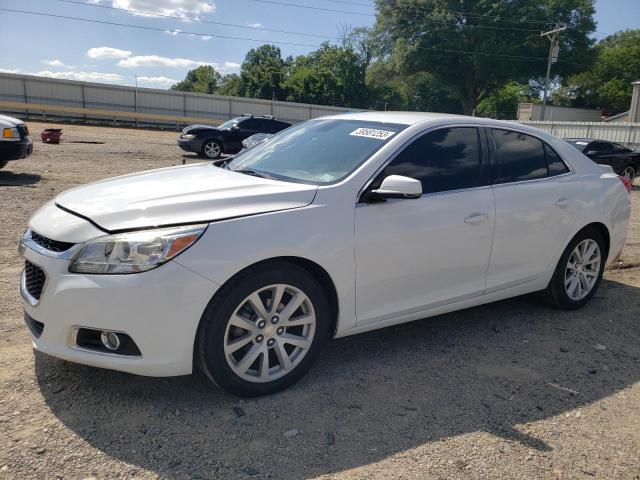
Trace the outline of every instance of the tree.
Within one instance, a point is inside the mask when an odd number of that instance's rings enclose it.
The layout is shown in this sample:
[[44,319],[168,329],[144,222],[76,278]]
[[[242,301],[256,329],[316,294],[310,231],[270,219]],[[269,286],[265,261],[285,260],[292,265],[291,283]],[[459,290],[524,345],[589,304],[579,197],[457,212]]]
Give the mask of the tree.
[[604,39],[596,45],[594,53],[595,60],[592,67],[585,71],[566,79],[563,86],[553,97],[554,103],[579,107],[598,108],[614,113],[622,112],[628,110],[631,100],[632,91],[631,82],[640,80],[640,29],[619,32]]
[[186,91],[211,94],[216,93],[219,87],[222,77],[220,73],[216,71],[214,67],[210,65],[203,65],[189,71],[188,72],[184,80],[171,86],[171,90]]
[[280,49],[273,45],[263,45],[255,49],[251,49],[247,54],[241,68],[240,77],[242,81],[245,97],[257,98],[273,100],[284,99],[286,96],[282,86],[286,73],[286,63],[282,58]]
[[476,115],[490,118],[512,120],[517,118],[518,103],[539,101],[540,91],[536,86],[529,84],[522,84],[515,82],[508,82],[507,84],[493,91],[477,104]]
[[[559,63],[554,66],[554,73],[564,75],[577,72],[575,63],[588,63],[591,42],[587,34],[595,30],[593,0],[526,0],[503,2],[488,0],[377,0],[376,32],[384,59],[394,58],[403,75],[411,75],[421,72],[429,72],[437,82],[445,87],[452,97],[459,101],[465,114],[472,114],[477,104],[493,90],[509,81],[528,82],[530,78],[543,75],[549,48],[548,40],[539,37],[540,29],[551,28],[558,21],[570,27],[562,36],[561,60],[574,63]],[[528,59],[515,57],[533,57]]]
[[222,77],[220,84],[216,93],[220,95],[233,96],[244,96],[244,86],[241,78],[238,74],[232,73],[233,74],[228,74]]
[[325,42],[319,49],[307,55],[300,56],[291,62],[290,72],[283,85],[288,92],[288,100],[293,101],[350,107],[362,107],[366,105],[367,91],[364,81],[366,68],[360,56],[350,47],[340,47]]
[[428,72],[419,72],[411,75],[401,74],[401,68],[389,61],[378,61],[371,66],[367,73],[367,83],[372,101],[371,107],[378,110],[398,110],[444,112],[459,114],[463,112],[459,103],[450,96],[446,88],[435,79],[434,75]]

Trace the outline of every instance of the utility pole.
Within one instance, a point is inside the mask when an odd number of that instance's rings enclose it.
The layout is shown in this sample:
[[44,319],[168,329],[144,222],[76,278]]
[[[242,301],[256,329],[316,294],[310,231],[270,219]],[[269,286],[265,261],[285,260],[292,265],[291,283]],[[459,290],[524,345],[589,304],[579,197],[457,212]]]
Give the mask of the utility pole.
[[548,91],[552,64],[557,63],[560,49],[558,39],[561,32],[567,29],[567,26],[561,26],[556,23],[556,28],[550,31],[541,33],[539,37],[547,37],[550,41],[550,49],[544,87],[543,101],[541,115],[541,120],[545,120],[546,107],[548,99]]

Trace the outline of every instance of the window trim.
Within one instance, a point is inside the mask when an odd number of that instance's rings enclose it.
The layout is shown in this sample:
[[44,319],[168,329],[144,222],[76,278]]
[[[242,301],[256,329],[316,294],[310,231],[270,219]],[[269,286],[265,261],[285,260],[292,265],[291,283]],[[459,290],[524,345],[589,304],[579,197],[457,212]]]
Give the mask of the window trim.
[[[537,134],[522,130],[499,126],[485,126],[486,133],[490,155],[490,170],[491,168],[490,181],[492,187],[523,184],[524,183],[546,181],[570,175],[575,173],[574,169],[563,158],[552,146]],[[522,180],[515,182],[494,183],[494,171],[496,163],[495,152],[492,133],[488,131],[491,129],[504,130],[531,136],[539,140],[543,143],[543,150],[545,145],[555,152],[567,168],[567,172],[559,175],[549,176],[548,164],[545,151],[545,160],[547,167],[547,176],[543,178],[539,178],[527,180]]]
[[484,178],[485,185],[452,190],[448,190],[437,192],[423,193],[420,198],[428,196],[462,192],[467,191],[491,188],[490,167],[491,158],[489,152],[489,147],[487,139],[483,132],[485,125],[468,123],[462,124],[450,124],[440,125],[418,132],[406,141],[395,150],[371,176],[364,184],[357,194],[356,206],[373,205],[386,202],[377,202],[373,203],[363,201],[363,197],[371,185],[388,165],[400,155],[408,146],[421,137],[439,130],[455,128],[474,128],[478,131],[479,151],[481,156],[482,174]]

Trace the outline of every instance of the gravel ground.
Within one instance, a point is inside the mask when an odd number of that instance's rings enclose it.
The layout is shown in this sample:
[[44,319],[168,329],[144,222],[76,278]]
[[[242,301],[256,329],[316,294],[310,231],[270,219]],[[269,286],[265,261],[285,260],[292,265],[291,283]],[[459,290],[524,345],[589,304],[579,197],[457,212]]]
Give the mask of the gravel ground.
[[[65,125],[62,145],[37,144],[29,160],[14,162],[0,172],[0,190],[3,206],[0,220],[0,478],[20,479],[211,478],[323,478],[327,479],[502,478],[506,479],[565,478],[640,479],[640,186],[632,191],[634,210],[628,245],[618,266],[608,271],[596,297],[580,312],[558,312],[528,296],[335,341],[328,346],[314,368],[300,383],[282,394],[253,400],[238,400],[209,385],[199,376],[156,379],[85,367],[33,353],[24,320],[17,286],[22,264],[15,247],[31,213],[59,192],[81,183],[130,172],[182,163],[183,155],[175,149],[176,133]],[[46,125],[30,122],[32,132],[40,132]]]

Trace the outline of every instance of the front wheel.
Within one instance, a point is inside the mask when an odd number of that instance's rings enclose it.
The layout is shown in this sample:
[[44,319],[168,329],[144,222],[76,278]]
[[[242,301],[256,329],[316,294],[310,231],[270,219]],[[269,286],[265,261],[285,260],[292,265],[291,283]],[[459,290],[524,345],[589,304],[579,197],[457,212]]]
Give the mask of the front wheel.
[[621,173],[621,176],[627,178],[633,182],[636,176],[636,171],[633,165],[626,165]]
[[324,291],[314,277],[296,265],[285,262],[273,262],[244,272],[222,289],[211,302],[203,316],[197,344],[198,364],[202,371],[215,383],[231,393],[245,398],[274,393],[286,388],[301,378],[312,365],[329,336],[330,310]]
[[595,293],[601,281],[608,253],[604,239],[598,230],[594,228],[586,228],[577,234],[569,244],[562,255],[551,280],[545,292],[546,299],[556,307],[567,310],[573,310],[581,307],[588,302]]
[[203,144],[202,151],[203,156],[209,159],[217,159],[222,155],[223,151],[222,147],[220,143],[214,140],[208,140]]

